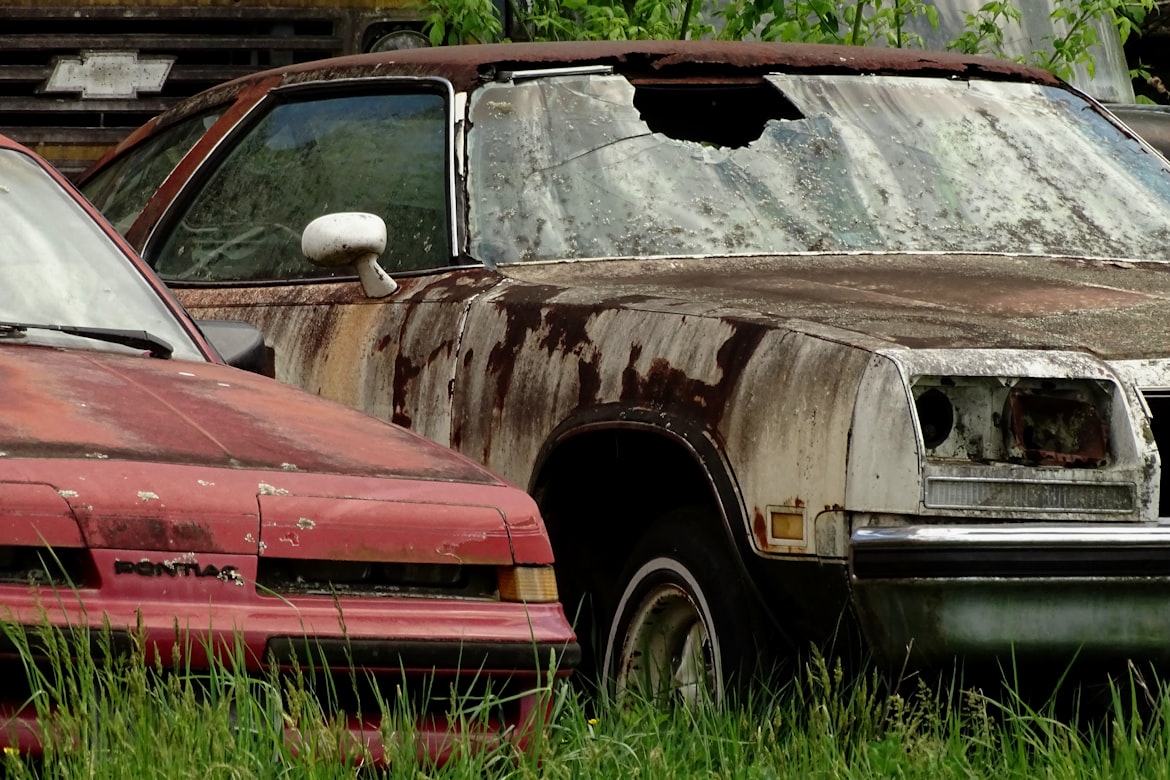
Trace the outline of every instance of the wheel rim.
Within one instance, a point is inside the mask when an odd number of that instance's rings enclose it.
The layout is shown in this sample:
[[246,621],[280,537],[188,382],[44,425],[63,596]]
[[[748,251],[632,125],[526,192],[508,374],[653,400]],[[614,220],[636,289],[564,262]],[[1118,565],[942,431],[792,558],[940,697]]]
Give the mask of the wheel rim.
[[700,610],[688,593],[677,585],[666,583],[657,586],[647,594],[630,620],[615,672],[616,689],[620,693],[635,691],[649,699],[691,706],[717,698],[717,675],[709,632]]

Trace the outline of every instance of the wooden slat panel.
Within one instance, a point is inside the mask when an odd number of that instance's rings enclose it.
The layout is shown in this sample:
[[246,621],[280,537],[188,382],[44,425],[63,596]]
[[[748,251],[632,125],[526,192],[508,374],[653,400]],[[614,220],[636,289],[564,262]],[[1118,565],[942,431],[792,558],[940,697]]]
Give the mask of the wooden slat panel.
[[321,51],[340,50],[341,40],[333,36],[291,36],[284,39],[269,35],[242,36],[216,35],[187,37],[163,35],[72,35],[68,36],[29,34],[25,35],[0,35],[0,50],[40,50],[51,51],[87,49],[108,50],[122,50],[133,49],[141,51],[224,50],[256,49],[264,51],[306,50]]
[[0,113],[59,112],[76,112],[81,113],[116,112],[159,113],[174,103],[177,99],[153,98],[140,97],[132,100],[100,99],[89,100],[36,97],[24,98],[0,98]]
[[[245,66],[207,65],[186,65],[176,64],[171,70],[167,80],[168,85],[178,82],[205,82],[210,85],[227,81],[253,72],[258,68]],[[52,74],[52,67],[48,65],[38,66],[8,66],[0,65],[0,82],[18,82],[39,83],[47,79]]]

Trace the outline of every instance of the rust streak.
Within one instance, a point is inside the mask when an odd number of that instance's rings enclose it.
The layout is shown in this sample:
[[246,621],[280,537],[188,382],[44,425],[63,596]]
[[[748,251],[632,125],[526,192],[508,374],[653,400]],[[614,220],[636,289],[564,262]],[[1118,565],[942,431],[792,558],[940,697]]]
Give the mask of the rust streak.
[[752,518],[752,531],[758,547],[764,550],[768,545],[768,534],[769,530],[768,521],[759,507],[754,507]]
[[719,348],[716,357],[716,365],[722,370],[718,383],[710,384],[691,377],[662,358],[652,359],[650,368],[644,376],[638,372],[637,364],[642,352],[642,346],[636,342],[631,345],[629,361],[622,374],[621,400],[630,403],[651,403],[664,406],[677,406],[700,410],[702,419],[712,429],[718,428],[723,416],[727,400],[738,383],[743,368],[750,363],[751,357],[767,333],[766,327],[729,321],[734,330]]

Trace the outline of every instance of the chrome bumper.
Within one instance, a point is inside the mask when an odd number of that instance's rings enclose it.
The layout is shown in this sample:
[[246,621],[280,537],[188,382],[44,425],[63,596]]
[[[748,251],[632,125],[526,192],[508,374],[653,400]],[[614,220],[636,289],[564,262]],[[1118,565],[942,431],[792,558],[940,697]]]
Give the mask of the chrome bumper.
[[957,658],[972,660],[1044,658],[1053,660],[1078,658],[1170,660],[1170,526],[1067,525],[927,526],[858,529],[851,537],[850,571],[858,617],[877,660],[888,665],[949,663]]

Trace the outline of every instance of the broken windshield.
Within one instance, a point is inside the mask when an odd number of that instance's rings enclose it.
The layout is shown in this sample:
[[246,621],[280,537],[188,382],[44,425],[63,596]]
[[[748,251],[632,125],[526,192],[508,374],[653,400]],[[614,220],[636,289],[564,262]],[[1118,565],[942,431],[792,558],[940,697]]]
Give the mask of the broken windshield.
[[[795,110],[770,114],[757,133],[743,143],[696,139],[694,132],[653,132],[637,99],[638,88],[619,75],[570,76],[485,85],[472,98],[468,139],[471,254],[486,264],[610,257],[744,255],[804,252],[942,252],[1048,254],[1103,258],[1170,259],[1170,178],[1165,162],[1117,129],[1087,103],[1064,89],[1031,84],[909,77],[776,75],[766,77],[777,97]],[[719,124],[738,122],[739,112],[716,117]]]

